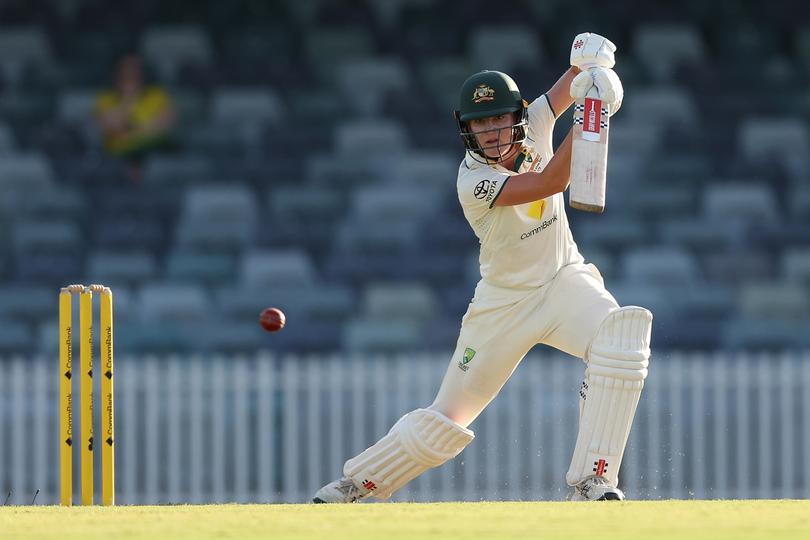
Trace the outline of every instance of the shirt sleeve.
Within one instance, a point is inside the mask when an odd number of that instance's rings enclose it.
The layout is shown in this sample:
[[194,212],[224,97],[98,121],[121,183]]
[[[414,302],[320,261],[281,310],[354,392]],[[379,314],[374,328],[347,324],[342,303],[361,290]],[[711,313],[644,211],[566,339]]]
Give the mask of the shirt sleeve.
[[545,137],[550,137],[553,130],[556,118],[548,100],[547,96],[543,94],[532,102],[528,108],[528,118],[529,130],[533,134],[532,138],[536,140]]
[[458,184],[458,194],[461,204],[464,209],[473,213],[483,212],[492,208],[510,176],[507,174],[496,171],[487,167],[461,174]]

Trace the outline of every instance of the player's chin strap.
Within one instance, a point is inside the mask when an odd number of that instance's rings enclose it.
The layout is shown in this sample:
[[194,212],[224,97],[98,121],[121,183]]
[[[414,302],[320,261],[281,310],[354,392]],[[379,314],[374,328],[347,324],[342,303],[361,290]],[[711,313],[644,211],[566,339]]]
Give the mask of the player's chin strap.
[[365,494],[384,499],[388,498],[397,490],[430,468],[438,466],[459,454],[474,438],[474,432],[461,426],[437,411],[429,409],[418,409],[403,416],[389,431],[383,438],[357,456],[347,461],[344,466],[344,475],[352,480]]
[[588,365],[581,395],[584,401],[581,407],[579,430],[574,452],[566,478],[568,485],[576,485],[588,476],[603,476],[614,486],[618,486],[618,473],[649,364],[652,315],[648,310],[634,306],[626,306],[613,311],[605,318],[591,344],[586,358]]

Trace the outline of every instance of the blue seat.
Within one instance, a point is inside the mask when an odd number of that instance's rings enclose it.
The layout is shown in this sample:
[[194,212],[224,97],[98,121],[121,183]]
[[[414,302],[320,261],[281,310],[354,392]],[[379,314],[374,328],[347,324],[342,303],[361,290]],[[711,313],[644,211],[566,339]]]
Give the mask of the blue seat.
[[489,69],[511,73],[520,67],[535,68],[543,63],[543,48],[541,43],[538,39],[537,34],[529,25],[514,24],[512,25],[492,25],[480,26],[472,30],[469,41],[468,55],[472,60],[474,64]]
[[79,227],[75,222],[62,220],[44,221],[25,221],[14,223],[12,230],[12,243],[14,251],[18,254],[80,252],[82,240],[82,236]]

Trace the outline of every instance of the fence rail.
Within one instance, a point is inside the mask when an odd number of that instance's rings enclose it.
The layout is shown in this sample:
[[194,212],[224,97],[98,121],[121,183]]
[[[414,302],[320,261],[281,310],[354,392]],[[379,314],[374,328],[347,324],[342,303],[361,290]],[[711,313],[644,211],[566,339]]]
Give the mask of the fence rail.
[[[251,357],[125,357],[118,359],[116,375],[116,499],[119,504],[234,502],[300,502],[308,500],[315,489],[340,474],[343,462],[379,438],[402,413],[431,403],[447,364],[447,355],[384,358],[306,357],[276,358],[268,354]],[[810,449],[810,353],[779,354],[675,354],[655,356],[621,471],[622,486],[631,498],[810,498],[810,472],[802,464]],[[563,499],[568,492],[564,479],[576,435],[577,391],[584,365],[567,356],[529,355],[495,401],[472,426],[477,439],[455,460],[425,474],[395,495],[394,500],[411,501],[507,499],[512,500]],[[38,504],[58,503],[58,378],[56,357],[0,359],[0,491],[10,504],[28,504],[39,488]]]

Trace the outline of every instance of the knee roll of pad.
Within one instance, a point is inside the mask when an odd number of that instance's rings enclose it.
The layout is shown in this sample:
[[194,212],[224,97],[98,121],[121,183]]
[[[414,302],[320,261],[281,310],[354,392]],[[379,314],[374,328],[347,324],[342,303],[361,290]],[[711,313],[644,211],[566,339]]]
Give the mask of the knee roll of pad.
[[440,413],[429,409],[418,409],[403,416],[380,441],[357,456],[347,461],[344,466],[344,475],[350,478],[358,485],[372,491],[372,495],[378,498],[387,498],[414,478],[430,468],[438,466],[459,454],[474,439],[474,433],[470,430],[462,427]]

